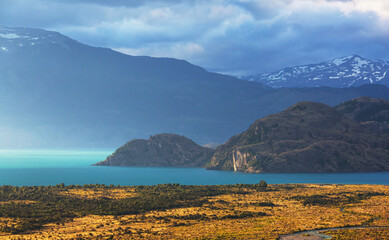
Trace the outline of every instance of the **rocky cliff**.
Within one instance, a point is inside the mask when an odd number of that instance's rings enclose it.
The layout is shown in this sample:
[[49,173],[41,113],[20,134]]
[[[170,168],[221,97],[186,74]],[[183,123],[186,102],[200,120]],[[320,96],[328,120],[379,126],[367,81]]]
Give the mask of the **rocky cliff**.
[[174,134],[158,134],[160,135],[155,135],[146,140],[140,139],[136,139],[129,142],[117,149],[113,154],[109,156],[103,161],[96,164],[98,166],[163,166],[186,167],[202,167],[209,161],[214,151],[213,149],[203,147],[185,137]]
[[[207,165],[207,169],[216,169],[253,172],[356,172],[389,171],[389,135],[384,132],[372,131],[370,127],[365,125],[365,121],[356,121],[357,116],[365,116],[365,114],[358,114],[357,108],[338,106],[334,108],[321,103],[301,102],[279,113],[270,115],[255,122],[245,132],[233,137],[224,144],[218,147],[211,160]],[[380,100],[370,100],[371,106],[367,109],[378,109],[377,105],[381,104]],[[377,118],[387,114],[386,109],[377,114]],[[353,101],[343,104],[343,106],[353,105]],[[357,104],[364,99],[354,100]]]

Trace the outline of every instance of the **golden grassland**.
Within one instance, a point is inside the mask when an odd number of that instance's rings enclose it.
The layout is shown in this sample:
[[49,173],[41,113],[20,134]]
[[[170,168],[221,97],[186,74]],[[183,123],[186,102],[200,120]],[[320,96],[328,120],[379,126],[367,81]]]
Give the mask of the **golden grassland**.
[[[195,204],[191,206],[166,208],[140,212],[135,214],[117,215],[90,215],[68,218],[63,221],[48,223],[37,229],[15,234],[0,231],[0,239],[278,239],[281,235],[307,230],[351,226],[389,226],[389,186],[375,185],[326,185],[304,184],[296,185],[287,184],[283,185],[269,185],[265,191],[250,187],[232,185],[228,188],[240,188],[239,191],[232,191],[211,196],[205,196],[201,205]],[[65,197],[72,197],[80,200],[105,198],[122,199],[139,197],[135,186],[105,189],[66,189],[59,191],[59,195]],[[389,239],[389,228],[369,228],[367,229],[348,229],[332,231],[327,231],[326,234],[333,235],[333,239],[352,239],[356,236],[363,236],[357,239]],[[7,225],[18,224],[19,218],[0,218],[0,225]],[[6,202],[0,204],[12,204]]]
[[117,199],[130,198],[136,196],[135,189],[112,189],[108,190],[103,188],[99,188],[95,189],[70,189],[63,191],[59,193],[64,196],[69,196],[76,197],[82,199],[96,199],[104,197],[107,198],[113,199]]

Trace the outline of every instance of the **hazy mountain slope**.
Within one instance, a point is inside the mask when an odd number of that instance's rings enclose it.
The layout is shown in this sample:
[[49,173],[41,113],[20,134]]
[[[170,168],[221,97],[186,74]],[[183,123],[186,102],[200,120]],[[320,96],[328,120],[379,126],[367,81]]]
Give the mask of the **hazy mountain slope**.
[[354,172],[377,171],[389,171],[389,135],[376,133],[366,126],[348,118],[329,106],[320,103],[306,102],[301,102],[277,114],[273,114],[258,120],[244,132],[233,137],[224,144],[218,147],[211,161],[207,166],[210,169],[216,169],[255,172]]
[[[203,69],[180,60],[171,59],[129,56],[107,49],[86,46],[57,33],[31,29],[10,29],[18,38],[0,38],[0,46],[5,46],[9,50],[0,52],[0,77],[2,94],[0,106],[4,119],[2,126],[18,129],[25,128],[32,131],[25,134],[35,136],[41,133],[48,137],[54,135],[58,136],[53,140],[59,145],[68,144],[69,138],[91,143],[101,145],[115,146],[124,139],[147,136],[156,132],[183,132],[197,139],[202,136],[204,141],[214,136],[224,135],[225,129],[237,129],[236,123],[237,117],[251,118],[258,114],[253,111],[258,105],[258,95],[267,89],[264,86],[256,83],[242,82],[232,77],[207,72]],[[233,114],[232,120],[222,125],[217,122],[226,117]]]
[[113,154],[109,156],[104,161],[94,164],[98,166],[163,166],[186,167],[202,167],[208,162],[214,152],[213,149],[203,147],[197,144],[185,137],[173,134],[160,134],[152,136],[148,140],[136,139],[129,142],[117,149]]
[[185,61],[173,59],[129,56],[104,48],[91,47],[77,42],[58,33],[36,29],[16,28],[3,28],[0,31],[0,129],[0,147],[115,147],[132,138],[145,138],[152,134],[163,132],[172,132],[187,136],[201,144],[212,142],[220,143],[247,128],[252,121],[271,113],[277,112],[299,101],[316,101],[336,105],[346,100],[361,96],[389,98],[389,89],[380,86],[343,89],[320,88],[314,89],[272,89],[259,83],[240,80],[232,77],[208,72]]
[[325,86],[338,88],[355,87],[367,84],[381,84],[389,86],[389,62],[380,60],[371,60],[365,59],[357,55],[352,55],[344,57],[320,63],[289,67],[276,72],[268,73],[263,73],[255,75],[241,77],[243,80],[256,81],[275,88],[284,87],[316,87]]

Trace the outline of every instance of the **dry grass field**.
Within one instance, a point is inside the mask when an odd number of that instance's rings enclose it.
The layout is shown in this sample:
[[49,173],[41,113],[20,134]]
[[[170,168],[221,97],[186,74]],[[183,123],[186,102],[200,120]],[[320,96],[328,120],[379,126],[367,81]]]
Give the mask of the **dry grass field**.
[[[52,208],[51,212],[69,210],[72,214],[68,214],[52,219],[45,217],[42,225],[32,229],[27,228],[12,230],[3,226],[16,226],[26,220],[29,216],[13,214],[11,206],[17,201],[18,208],[27,211],[41,200],[30,200],[26,197],[22,200],[13,199],[0,202],[0,230],[0,239],[279,239],[282,235],[307,230],[351,226],[389,226],[389,186],[373,185],[317,185],[311,184],[289,185],[269,185],[266,189],[253,185],[234,185],[205,188],[207,193],[202,196],[196,186],[169,185],[162,187],[105,187],[97,186],[85,188],[79,187],[57,187],[50,190],[45,189],[41,191],[53,191],[50,199],[55,197],[59,201],[73,200],[65,210],[58,205]],[[325,231],[325,234],[333,236],[333,239],[354,239],[356,235],[361,239],[389,239],[389,228],[366,228]],[[116,210],[104,211],[104,206],[114,209],[110,204],[116,206],[122,204],[124,208],[139,207],[139,212]],[[102,209],[97,212],[78,207],[97,202]],[[301,239],[321,239],[316,236],[301,236]],[[124,205],[125,201],[136,201],[136,205]],[[188,199],[176,192],[194,196]],[[152,196],[145,205],[141,200]],[[170,201],[175,203],[170,205],[159,201]],[[78,206],[73,212],[71,203]],[[51,208],[45,205],[45,209]],[[164,192],[159,195],[158,191]]]

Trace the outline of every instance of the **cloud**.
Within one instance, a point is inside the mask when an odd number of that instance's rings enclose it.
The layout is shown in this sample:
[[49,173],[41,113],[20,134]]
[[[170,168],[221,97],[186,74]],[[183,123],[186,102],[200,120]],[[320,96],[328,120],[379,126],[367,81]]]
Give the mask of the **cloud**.
[[196,43],[187,42],[183,43],[179,43],[160,45],[162,44],[151,44],[147,45],[143,48],[114,48],[114,50],[127,54],[140,56],[141,55],[145,56],[164,57],[168,56],[174,58],[180,58],[184,55],[190,58],[199,57],[204,54],[204,48],[200,45]]
[[370,58],[389,58],[389,2],[385,0],[261,0],[216,0],[212,1],[200,0],[187,1],[181,0],[164,0],[160,1],[144,0],[125,1],[79,0],[0,0],[0,24],[11,26],[39,27],[61,32],[81,42],[97,46],[109,47],[128,54],[180,58],[214,71],[239,75],[277,70],[283,67],[321,61],[354,53]]

